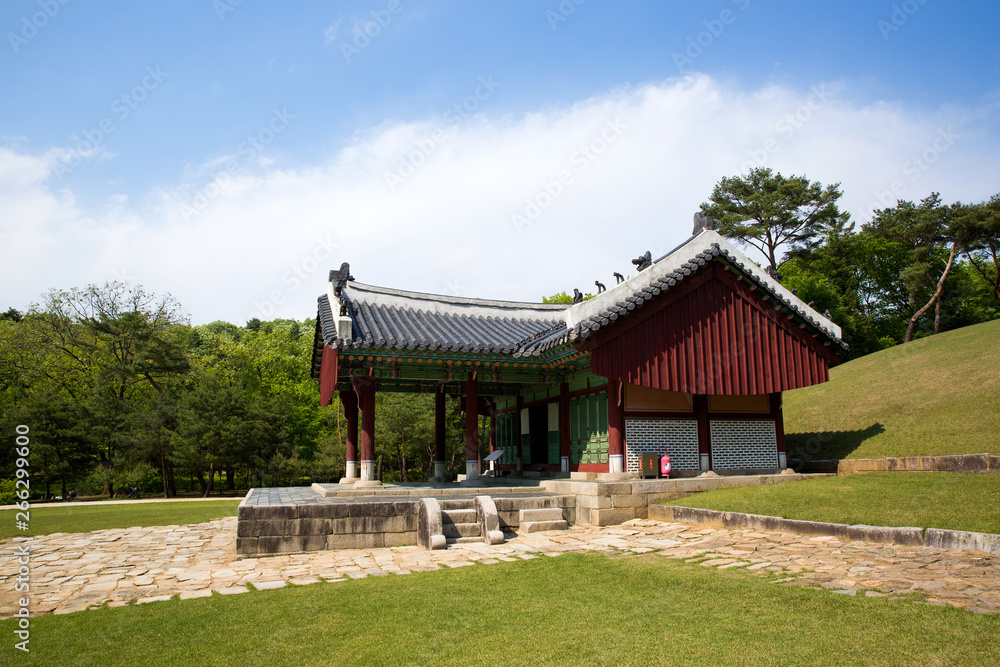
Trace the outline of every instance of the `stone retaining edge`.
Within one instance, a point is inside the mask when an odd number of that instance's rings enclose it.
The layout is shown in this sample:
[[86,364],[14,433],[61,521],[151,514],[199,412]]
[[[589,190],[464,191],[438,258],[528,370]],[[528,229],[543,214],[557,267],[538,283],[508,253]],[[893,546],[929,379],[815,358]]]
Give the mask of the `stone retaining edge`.
[[931,456],[889,457],[882,459],[830,459],[806,461],[802,462],[790,460],[789,464],[800,466],[801,471],[836,473],[841,476],[873,472],[901,471],[918,472],[960,472],[974,474],[1000,474],[1000,455],[984,453],[978,454]]
[[654,520],[705,525],[724,528],[773,531],[809,535],[828,535],[848,541],[860,541],[911,546],[925,546],[946,549],[959,549],[1000,554],[1000,535],[930,528],[854,525],[787,519],[778,517],[665,505],[649,505],[649,518]]

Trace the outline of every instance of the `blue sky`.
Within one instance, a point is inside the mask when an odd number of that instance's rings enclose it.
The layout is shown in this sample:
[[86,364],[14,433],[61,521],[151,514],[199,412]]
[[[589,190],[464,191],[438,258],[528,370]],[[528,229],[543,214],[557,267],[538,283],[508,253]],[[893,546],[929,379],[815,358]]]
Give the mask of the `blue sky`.
[[528,300],[606,279],[643,251],[669,249],[688,236],[692,214],[719,178],[760,165],[843,185],[845,207],[862,224],[874,206],[940,191],[945,201],[985,199],[997,193],[1000,51],[995,45],[1000,7],[985,2],[768,2],[749,0],[702,2],[294,2],[191,0],[154,3],[7,0],[0,9],[0,85],[5,96],[0,115],[0,307],[25,308],[46,290],[124,278],[177,297],[196,322],[311,316],[328,269],[348,260],[360,281],[441,293]]

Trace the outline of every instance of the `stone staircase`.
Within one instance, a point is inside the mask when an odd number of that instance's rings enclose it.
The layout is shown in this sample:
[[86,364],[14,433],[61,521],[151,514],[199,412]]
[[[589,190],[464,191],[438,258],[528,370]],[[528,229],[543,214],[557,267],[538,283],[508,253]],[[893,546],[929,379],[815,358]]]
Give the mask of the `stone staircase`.
[[519,510],[519,532],[529,533],[546,531],[551,530],[566,530],[569,526],[568,522],[563,518],[563,510],[557,507],[555,508],[529,509],[523,509]]
[[[505,541],[504,530],[527,533],[568,529],[572,515],[572,504],[568,511],[564,506],[567,501],[563,497],[502,498],[494,499],[486,495],[479,495],[472,498],[439,498],[428,497],[420,499],[418,507],[417,540],[419,545],[428,550],[443,549],[454,544],[472,543],[499,544]],[[498,513],[498,503],[504,509]],[[503,529],[501,525],[501,514],[503,518]]]
[[441,513],[442,533],[446,539],[446,545],[483,542],[482,531],[477,515],[473,499],[457,499],[453,500],[445,499],[439,501]]
[[500,527],[496,505],[491,497],[486,495],[480,495],[470,499],[448,499],[422,498],[419,503],[418,511],[417,540],[419,545],[428,550],[442,549],[451,544],[478,542],[489,544],[499,544],[505,541],[504,535]]

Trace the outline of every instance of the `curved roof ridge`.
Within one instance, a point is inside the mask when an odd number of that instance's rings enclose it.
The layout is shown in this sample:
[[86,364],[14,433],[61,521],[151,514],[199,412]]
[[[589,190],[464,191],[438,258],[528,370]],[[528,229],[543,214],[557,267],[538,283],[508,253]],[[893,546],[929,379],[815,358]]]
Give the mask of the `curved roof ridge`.
[[518,310],[540,311],[551,317],[558,317],[554,314],[566,310],[570,304],[555,304],[509,301],[434,294],[389,288],[351,281],[344,285],[344,292],[349,295],[356,292],[359,296],[367,294],[380,296],[389,298],[378,300],[388,304],[395,296],[401,302],[424,301],[430,304],[442,304],[448,306],[466,306],[507,311]]

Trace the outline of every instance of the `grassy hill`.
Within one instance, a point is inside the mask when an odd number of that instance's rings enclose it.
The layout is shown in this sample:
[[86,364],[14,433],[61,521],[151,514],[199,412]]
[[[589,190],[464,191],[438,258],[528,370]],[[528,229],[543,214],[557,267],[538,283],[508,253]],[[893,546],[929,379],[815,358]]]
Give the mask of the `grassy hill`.
[[856,359],[831,369],[830,382],[790,392],[784,394],[785,429],[790,453],[819,445],[819,450],[809,458],[879,458],[890,456],[942,455],[976,453],[1000,453],[1000,319],[913,341]]

